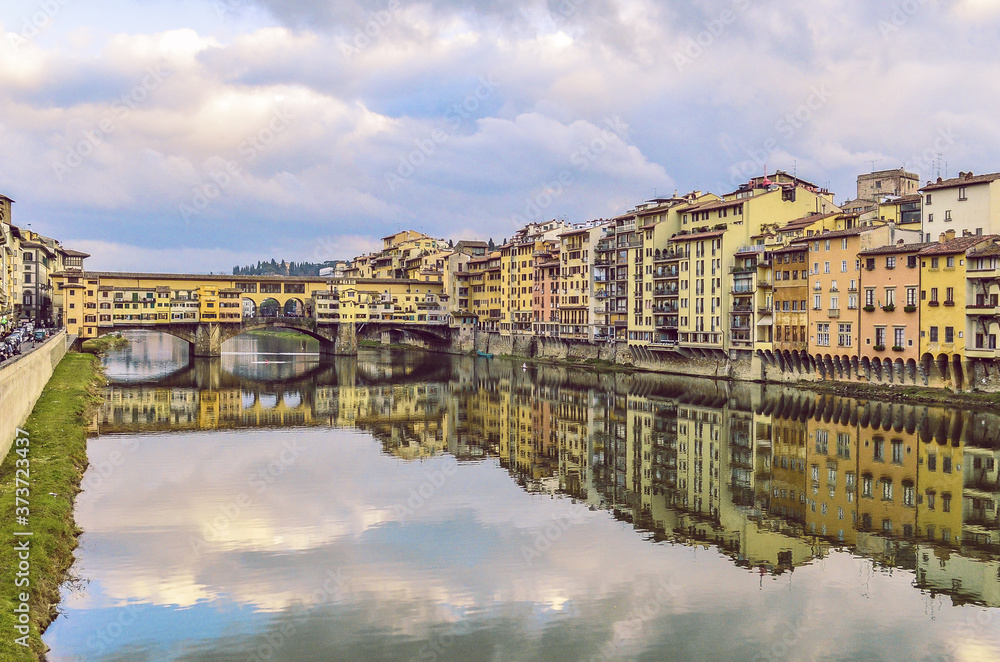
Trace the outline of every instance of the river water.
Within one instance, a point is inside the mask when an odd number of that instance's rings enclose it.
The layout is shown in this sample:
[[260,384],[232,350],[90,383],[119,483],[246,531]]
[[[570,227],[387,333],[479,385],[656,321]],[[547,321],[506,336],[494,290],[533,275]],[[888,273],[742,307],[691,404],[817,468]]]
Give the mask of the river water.
[[226,344],[222,358],[188,363],[184,347],[165,335],[135,334],[131,346],[106,358],[108,382],[89,446],[90,466],[75,505],[83,532],[60,614],[44,636],[52,661],[405,660],[1000,660],[1000,443],[998,415],[829,397],[792,389],[649,375],[615,376],[478,358],[368,348],[355,357],[320,363],[315,346],[296,338],[242,336]]

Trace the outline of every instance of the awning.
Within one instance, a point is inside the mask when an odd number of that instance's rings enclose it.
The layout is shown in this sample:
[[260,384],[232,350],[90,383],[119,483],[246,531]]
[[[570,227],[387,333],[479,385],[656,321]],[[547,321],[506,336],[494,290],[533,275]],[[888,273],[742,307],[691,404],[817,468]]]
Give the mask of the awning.
[[772,317],[768,315],[758,319],[757,326],[771,326],[772,322]]

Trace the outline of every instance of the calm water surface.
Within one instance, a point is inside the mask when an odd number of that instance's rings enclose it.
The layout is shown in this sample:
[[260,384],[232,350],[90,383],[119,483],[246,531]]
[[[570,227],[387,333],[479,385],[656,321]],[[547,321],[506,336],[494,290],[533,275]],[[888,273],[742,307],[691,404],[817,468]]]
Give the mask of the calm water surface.
[[83,535],[60,615],[44,636],[53,660],[765,660],[1000,660],[999,419],[996,415],[826,397],[788,390],[641,375],[613,377],[482,359],[379,350],[325,364],[299,339],[242,337],[226,343],[222,359],[188,362],[184,347],[164,336],[137,333],[130,348],[107,358],[109,384],[89,448],[90,464],[76,508]]

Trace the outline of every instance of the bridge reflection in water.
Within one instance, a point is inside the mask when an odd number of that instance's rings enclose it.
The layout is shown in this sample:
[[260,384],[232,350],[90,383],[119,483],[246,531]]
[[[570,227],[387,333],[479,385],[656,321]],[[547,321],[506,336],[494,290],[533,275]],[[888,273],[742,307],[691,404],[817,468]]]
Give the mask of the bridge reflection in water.
[[1000,606],[1000,439],[1000,417],[992,413],[856,400],[778,388],[649,375],[603,375],[559,368],[529,368],[507,362],[407,352],[366,351],[325,364],[305,358],[255,362],[252,374],[234,374],[236,363],[223,358],[199,360],[155,383],[112,383],[93,425],[103,434],[210,429],[304,426],[356,427],[371,432],[387,454],[409,460],[450,452],[461,461],[495,458],[526,491],[566,494],[612,513],[650,540],[713,547],[754,572],[780,574],[827,555],[830,549],[847,549],[883,565],[912,571],[919,589],[948,594],[956,601]]

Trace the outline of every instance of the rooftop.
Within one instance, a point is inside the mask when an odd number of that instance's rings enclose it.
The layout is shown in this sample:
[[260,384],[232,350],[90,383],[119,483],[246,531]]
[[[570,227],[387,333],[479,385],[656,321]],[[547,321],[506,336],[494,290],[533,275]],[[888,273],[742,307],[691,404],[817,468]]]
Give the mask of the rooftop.
[[889,254],[910,253],[917,252],[923,249],[936,245],[935,241],[926,243],[896,244],[869,249],[863,251],[859,251],[858,255],[876,255]]
[[920,251],[920,255],[944,255],[964,253],[969,249],[982,242],[999,238],[995,235],[970,235],[956,238],[935,243]]
[[951,188],[973,184],[990,183],[1000,178],[1000,173],[994,173],[975,176],[972,172],[961,172],[959,177],[947,179],[938,178],[936,182],[929,182],[919,191],[930,191]]

